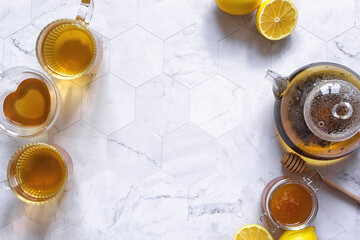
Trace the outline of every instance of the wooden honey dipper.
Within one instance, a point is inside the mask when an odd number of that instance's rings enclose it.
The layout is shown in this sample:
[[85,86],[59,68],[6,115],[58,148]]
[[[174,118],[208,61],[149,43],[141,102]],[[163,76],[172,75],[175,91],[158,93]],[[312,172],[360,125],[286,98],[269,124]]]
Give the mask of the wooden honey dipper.
[[[303,171],[307,171],[311,170],[306,167],[306,162],[299,156],[293,153],[285,153],[281,161],[282,166],[288,170],[297,174],[301,174]],[[323,179],[324,183],[345,195],[354,200],[359,204],[360,204],[360,197],[348,191],[334,182],[329,179],[325,177],[323,177]]]

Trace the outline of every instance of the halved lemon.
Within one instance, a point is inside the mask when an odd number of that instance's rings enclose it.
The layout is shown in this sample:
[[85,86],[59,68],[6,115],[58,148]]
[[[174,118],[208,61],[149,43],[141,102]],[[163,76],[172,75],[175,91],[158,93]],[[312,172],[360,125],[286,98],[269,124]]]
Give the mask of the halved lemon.
[[262,35],[268,39],[273,40],[279,40],[289,36],[294,29],[297,23],[298,15],[297,9],[293,2],[289,0],[269,0],[262,3],[258,9],[256,15],[256,24],[257,28]]
[[273,240],[273,238],[268,230],[261,226],[256,224],[250,224],[244,226],[237,231],[233,239],[234,240]]

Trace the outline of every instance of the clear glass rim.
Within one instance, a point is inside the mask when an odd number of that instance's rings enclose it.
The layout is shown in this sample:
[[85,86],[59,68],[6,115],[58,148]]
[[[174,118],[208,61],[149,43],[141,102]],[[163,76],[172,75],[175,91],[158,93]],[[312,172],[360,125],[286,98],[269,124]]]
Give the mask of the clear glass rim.
[[[53,146],[49,144],[43,143],[34,142],[34,143],[27,144],[19,148],[12,156],[8,164],[7,173],[7,180],[9,185],[11,189],[18,198],[23,201],[27,203],[35,205],[39,205],[47,203],[57,198],[61,195],[65,188],[67,184],[69,177],[68,168],[67,163],[64,157],[58,149],[57,149]],[[65,180],[58,192],[48,198],[38,201],[31,199],[31,197],[28,199],[16,190],[17,182],[17,181],[16,177],[12,177],[11,167],[15,160],[20,158],[22,154],[29,150],[29,149],[33,147],[37,147],[38,146],[44,146],[50,149],[60,156],[60,158],[64,165],[66,169],[65,174]]]
[[[55,123],[59,115],[61,106],[61,96],[57,87],[50,77],[44,73],[34,69],[23,66],[16,66],[18,67],[11,68],[6,70],[5,73],[9,71],[18,70],[24,72],[28,72],[36,74],[42,77],[42,81],[46,84],[49,89],[49,91],[51,91],[55,94],[54,101],[55,99],[54,111],[49,122],[38,130],[34,131],[30,131],[27,134],[14,131],[6,128],[1,124],[0,125],[0,131],[7,135],[11,137],[24,138],[28,138],[37,136],[43,133],[52,127]],[[20,127],[18,128],[26,129],[30,129],[33,127]]]
[[[97,48],[96,41],[93,34],[86,25],[82,21],[74,19],[58,19],[46,25],[40,32],[36,41],[36,55],[39,63],[43,69],[51,75],[59,79],[66,80],[70,80],[78,78],[88,73],[94,64],[97,57]],[[94,54],[91,62],[87,68],[82,72],[74,75],[63,75],[53,70],[45,64],[45,61],[44,61],[41,53],[41,49],[42,45],[44,39],[47,34],[47,31],[52,27],[56,25],[67,24],[65,23],[69,23],[74,24],[80,26],[87,32],[91,39],[93,43],[94,49]]]

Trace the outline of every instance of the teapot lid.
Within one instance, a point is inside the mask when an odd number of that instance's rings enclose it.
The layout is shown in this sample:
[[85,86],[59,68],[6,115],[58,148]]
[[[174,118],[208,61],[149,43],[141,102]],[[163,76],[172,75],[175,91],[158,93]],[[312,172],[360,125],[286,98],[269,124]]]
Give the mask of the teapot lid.
[[355,135],[360,129],[360,91],[352,83],[342,80],[327,80],[320,83],[312,89],[306,98],[304,106],[304,116],[306,124],[313,133],[320,138],[327,141],[336,142],[344,141]]

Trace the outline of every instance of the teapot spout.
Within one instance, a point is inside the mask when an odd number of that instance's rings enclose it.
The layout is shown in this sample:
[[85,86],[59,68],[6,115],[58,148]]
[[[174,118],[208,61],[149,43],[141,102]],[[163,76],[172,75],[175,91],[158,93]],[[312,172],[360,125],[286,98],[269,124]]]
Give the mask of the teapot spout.
[[288,85],[289,79],[288,77],[284,77],[277,73],[271,70],[268,70],[265,77],[268,81],[269,80],[273,82],[273,92],[274,96],[276,99],[280,99],[282,96],[282,94],[286,89]]

